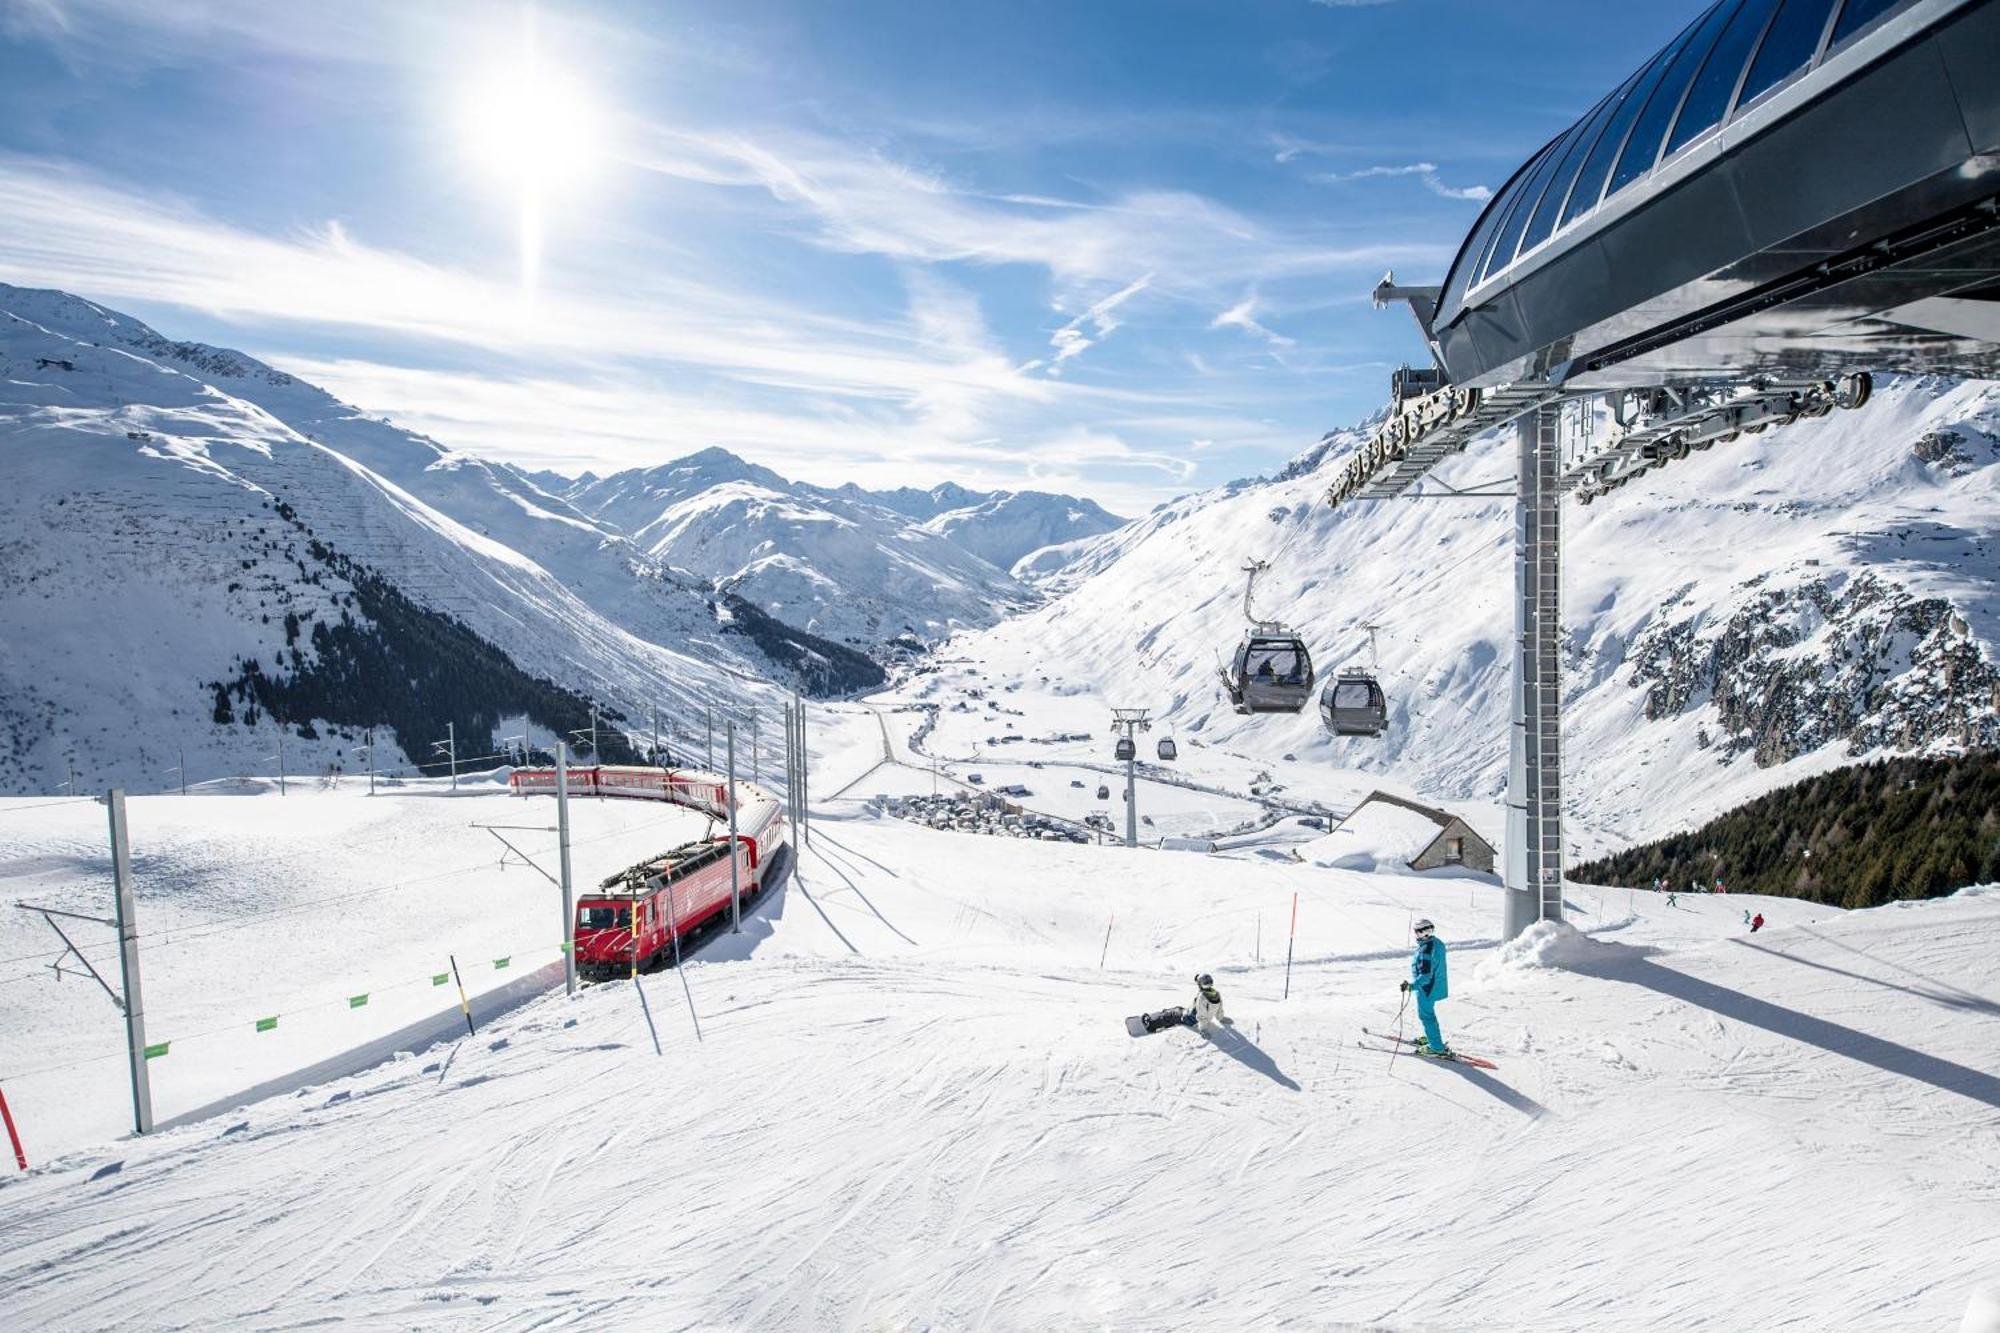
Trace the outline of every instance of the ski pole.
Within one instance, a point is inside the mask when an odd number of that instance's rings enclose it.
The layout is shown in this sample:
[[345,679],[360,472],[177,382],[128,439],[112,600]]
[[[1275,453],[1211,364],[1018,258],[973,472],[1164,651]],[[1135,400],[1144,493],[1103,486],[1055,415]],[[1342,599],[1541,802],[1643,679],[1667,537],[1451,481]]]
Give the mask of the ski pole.
[[1402,994],[1396,1021],[1397,1033],[1397,1039],[1392,1048],[1389,1066],[1392,1071],[1395,1059],[1400,1053],[1403,1043],[1403,1029],[1404,1017],[1408,1004],[1409,992],[1406,988]]

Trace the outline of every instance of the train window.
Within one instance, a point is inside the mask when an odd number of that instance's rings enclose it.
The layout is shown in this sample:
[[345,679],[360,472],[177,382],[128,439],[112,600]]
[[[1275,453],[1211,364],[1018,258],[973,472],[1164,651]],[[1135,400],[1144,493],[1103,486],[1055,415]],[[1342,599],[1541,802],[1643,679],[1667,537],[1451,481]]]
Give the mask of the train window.
[[1695,33],[1677,54],[1653,90],[1630,135],[1612,175],[1607,196],[1614,194],[1655,166],[1665,134],[1698,67],[1714,43],[1721,28],[1740,6],[1738,0],[1724,0],[1705,15]]
[[1775,0],[1746,0],[1723,30],[1695,78],[1667,140],[1666,153],[1672,153],[1718,123],[1728,107],[1758,38],[1763,34],[1775,7]]
[[1829,50],[1842,44],[1903,3],[1903,0],[1847,0],[1836,22]]
[[1784,0],[1752,63],[1737,101],[1737,113],[1757,98],[1807,66],[1817,50],[1835,0]]
[[1674,56],[1691,35],[1697,25],[1691,23],[1675,42],[1661,52],[1637,76],[1620,102],[1585,162],[1562,213],[1560,225],[1566,225],[1598,203],[1606,179],[1629,133],[1633,121],[1644,107],[1653,88]]
[[579,912],[579,927],[586,929],[606,929],[615,926],[630,926],[630,908],[616,909],[609,906],[583,906]]

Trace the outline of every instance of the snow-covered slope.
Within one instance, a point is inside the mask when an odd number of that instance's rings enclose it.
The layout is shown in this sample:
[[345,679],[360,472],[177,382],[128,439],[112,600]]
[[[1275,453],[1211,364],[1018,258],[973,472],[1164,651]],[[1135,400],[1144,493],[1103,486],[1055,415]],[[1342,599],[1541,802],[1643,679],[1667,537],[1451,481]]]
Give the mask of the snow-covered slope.
[[[1994,657],[2000,623],[2000,388],[1913,380],[1883,387],[1869,407],[1701,452],[1589,507],[1565,506],[1566,758],[1573,837],[1582,849],[1657,834],[1716,812],[1796,776],[1872,752],[1998,742]],[[1355,435],[1327,440],[1278,477],[1189,496],[1063,552],[1051,604],[955,645],[1007,680],[1051,675],[1118,704],[1145,704],[1184,734],[1252,753],[1386,773],[1442,798],[1496,798],[1504,787],[1512,582],[1512,504],[1503,498],[1357,503],[1329,511],[1322,494]],[[1256,610],[1304,631],[1321,674],[1371,663],[1370,624],[1390,705],[1390,729],[1381,739],[1331,738],[1311,709],[1298,716],[1236,717],[1216,688],[1216,666],[1242,632],[1242,564],[1268,558]],[[1446,469],[1461,485],[1507,475],[1512,441],[1481,443]]]
[[948,538],[1000,568],[1012,570],[1017,562],[1046,547],[1070,543],[1114,530],[1125,522],[1086,499],[1038,492],[1002,492],[926,519],[925,528]]
[[789,624],[861,648],[908,635],[930,641],[965,627],[981,628],[1036,602],[1035,593],[965,545],[869,498],[856,488],[835,490],[799,485],[720,449],[711,449],[655,467],[581,481],[564,494],[580,511],[628,537],[657,560],[696,570]]
[[[181,753],[192,776],[270,770],[276,732],[267,715],[218,725],[212,684],[240,679],[251,661],[267,676],[321,664],[320,631],[371,619],[357,603],[357,580],[378,579],[418,608],[451,618],[503,653],[522,671],[640,716],[655,702],[681,723],[707,699],[752,698],[769,663],[750,638],[727,632],[703,588],[655,567],[623,576],[637,591],[623,602],[648,639],[602,615],[572,584],[603,592],[616,542],[550,497],[546,507],[496,471],[446,457],[436,447],[361,419],[308,386],[229,353],[167,342],[143,327],[71,296],[0,289],[0,448],[9,484],[0,493],[0,790],[51,790],[72,763],[87,786],[123,782],[144,790],[170,784]],[[560,576],[499,536],[479,532],[362,461],[373,458],[512,540],[559,556]],[[293,773],[353,760],[349,734],[292,737]],[[313,440],[254,399],[265,398],[347,449]],[[490,752],[495,737],[470,736],[461,754]]]
[[[492,903],[439,890],[419,906],[426,939],[379,960],[354,944],[381,938],[396,900],[346,843],[410,850],[422,875],[478,851],[470,821],[527,822],[504,797],[367,799],[351,792],[232,803],[277,807],[278,843],[239,849],[175,797],[134,802],[158,858],[140,912],[158,911],[169,867],[194,864],[281,923],[316,898],[376,891],[365,918],[301,934],[290,969],[254,968],[240,986],[204,986],[193,958],[227,961],[243,939],[224,905],[176,901],[151,1037],[176,1042],[151,1068],[163,1116],[214,1101],[207,1116],[147,1138],[68,1147],[62,1107],[39,1072],[8,1085],[35,1170],[0,1178],[0,1323],[18,1328],[618,1326],[800,1330],[834,1328],[1932,1329],[1953,1326],[1975,1286],[1992,1280],[2000,1095],[1990,1061],[2000,900],[1988,894],[1853,913],[1779,900],[1578,894],[1583,937],[1546,933],[1498,951],[1498,892],[1478,884],[938,833],[827,801],[798,876],[682,971],[553,995],[359,1072],[310,1074],[248,1105],[217,1097],[210,1071],[258,1066],[287,1041],[313,1042],[402,993],[426,1000],[444,948],[496,978],[487,955],[530,950],[548,929],[522,885]],[[1499,1064],[1492,1073],[1359,1048],[1362,1026],[1393,1029],[1412,913],[1434,917],[1452,949],[1446,1034]],[[49,1016],[19,995],[61,999],[46,979],[0,991],[0,1058],[10,1070],[99,1058],[76,1094],[122,1111],[116,1013],[66,1013],[57,1050],[25,1048]],[[102,834],[92,807],[36,803],[26,832],[0,832],[0,865],[41,894],[71,892]],[[1128,1038],[1123,1015],[1188,999],[1196,969],[1216,973],[1234,1027]],[[644,844],[628,817],[591,810],[599,860]],[[858,747],[818,756],[830,788],[870,760]],[[869,736],[873,718],[816,718],[815,735]],[[1297,894],[1298,939],[1289,979],[1279,936]],[[340,851],[295,884],[282,860]],[[1753,938],[1739,922],[1746,907],[1771,921]]]

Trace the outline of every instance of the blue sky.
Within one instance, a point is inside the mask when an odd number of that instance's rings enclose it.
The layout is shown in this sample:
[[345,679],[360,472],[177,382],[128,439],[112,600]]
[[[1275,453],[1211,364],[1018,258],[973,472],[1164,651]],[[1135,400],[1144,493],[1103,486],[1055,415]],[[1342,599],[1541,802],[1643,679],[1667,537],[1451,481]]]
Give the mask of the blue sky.
[[1022,0],[993,4],[779,0],[552,3],[350,0],[334,5],[137,0],[0,0],[0,281],[65,288],[137,314],[168,334],[241,347],[457,448],[566,472],[645,465],[715,444],[818,483],[1031,486],[1088,494],[1128,514],[1186,490],[1265,470],[1380,404],[1388,370],[1423,353],[1406,314],[1369,307],[1375,279],[1437,280],[1489,189],[1674,33],[1696,4],[1462,0]]

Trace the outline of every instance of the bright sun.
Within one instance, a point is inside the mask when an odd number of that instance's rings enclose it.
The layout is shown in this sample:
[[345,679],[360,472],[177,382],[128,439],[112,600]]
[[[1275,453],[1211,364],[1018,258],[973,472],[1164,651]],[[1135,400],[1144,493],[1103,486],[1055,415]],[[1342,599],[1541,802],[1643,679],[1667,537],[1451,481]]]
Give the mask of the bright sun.
[[579,82],[541,58],[531,25],[516,59],[495,66],[472,84],[460,105],[463,136],[470,159],[512,198],[518,209],[521,283],[530,294],[538,287],[547,214],[572,198],[603,154],[604,121],[595,102]]

